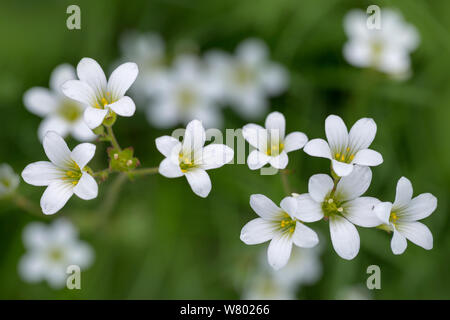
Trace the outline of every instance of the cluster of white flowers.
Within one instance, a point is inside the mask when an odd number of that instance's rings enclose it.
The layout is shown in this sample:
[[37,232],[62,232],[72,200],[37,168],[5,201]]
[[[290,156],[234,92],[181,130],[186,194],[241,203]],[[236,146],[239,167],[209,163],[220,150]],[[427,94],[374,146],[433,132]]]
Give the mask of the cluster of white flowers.
[[[391,244],[393,254],[402,254],[406,247],[406,238],[429,251],[433,245],[432,234],[426,226],[416,221],[428,216],[436,209],[437,199],[429,193],[422,194],[412,200],[412,185],[405,177],[400,179],[397,186],[397,196],[393,204],[370,197],[362,196],[369,188],[372,178],[372,173],[369,167],[381,164],[383,160],[379,153],[368,148],[374,139],[377,128],[374,120],[365,118],[359,120],[354,124],[349,133],[342,119],[335,115],[330,115],[325,122],[325,129],[328,143],[322,139],[314,139],[306,143],[304,150],[308,155],[331,159],[331,176],[324,174],[313,175],[309,180],[308,193],[292,195],[283,199],[279,207],[264,195],[251,195],[249,204],[259,216],[245,225],[241,232],[241,241],[250,245],[271,241],[268,250],[268,262],[275,270],[285,266],[289,259],[293,245],[306,248],[314,247],[319,241],[316,233],[304,224],[318,221],[323,219],[329,222],[331,240],[336,253],[344,259],[351,260],[359,253],[360,239],[355,225],[362,227],[377,227],[394,232]],[[273,114],[266,120],[266,127],[271,128],[272,134],[268,137],[265,129],[251,125],[253,135],[243,134],[253,146],[260,146],[258,152],[268,159],[274,149],[279,152],[292,143],[299,149],[307,140],[303,134],[298,133],[283,145],[284,129],[284,117],[277,114],[278,126],[273,125]],[[265,160],[264,164],[268,162],[275,168],[283,168],[278,161]],[[283,163],[287,164],[287,156]],[[249,163],[250,169],[255,168]]]
[[200,120],[206,128],[220,127],[223,121],[221,107],[227,105],[231,106],[241,115],[246,118],[256,118],[264,114],[268,108],[268,97],[279,95],[288,87],[288,73],[280,64],[269,61],[269,50],[263,41],[258,39],[247,39],[237,46],[235,55],[231,55],[223,51],[215,50],[206,53],[204,59],[192,54],[182,53],[176,55],[170,65],[166,56],[164,43],[159,35],[152,33],[141,34],[134,32],[128,32],[121,40],[122,55],[126,58],[137,62],[141,68],[136,87],[133,89],[135,93],[148,99],[147,118],[152,125],[159,128],[169,128],[181,123],[185,124],[194,119]]
[[67,274],[67,268],[72,265],[78,266],[82,270],[87,268],[93,263],[94,253],[91,247],[86,243],[78,240],[78,232],[74,225],[68,220],[59,218],[50,225],[37,222],[33,222],[27,225],[23,232],[23,241],[25,246],[28,251],[21,259],[19,265],[19,274],[24,281],[32,283],[36,283],[45,280],[52,288],[57,289],[61,288],[66,284]]

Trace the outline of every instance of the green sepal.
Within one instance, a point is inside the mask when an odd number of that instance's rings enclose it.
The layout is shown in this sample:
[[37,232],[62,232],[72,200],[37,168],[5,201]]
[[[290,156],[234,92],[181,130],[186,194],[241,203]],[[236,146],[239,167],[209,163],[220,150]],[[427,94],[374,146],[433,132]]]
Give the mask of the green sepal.
[[120,150],[110,147],[107,151],[110,160],[109,163],[110,169],[114,171],[126,172],[134,169],[140,165],[139,160],[134,156],[134,149],[131,147],[129,147],[120,151]]

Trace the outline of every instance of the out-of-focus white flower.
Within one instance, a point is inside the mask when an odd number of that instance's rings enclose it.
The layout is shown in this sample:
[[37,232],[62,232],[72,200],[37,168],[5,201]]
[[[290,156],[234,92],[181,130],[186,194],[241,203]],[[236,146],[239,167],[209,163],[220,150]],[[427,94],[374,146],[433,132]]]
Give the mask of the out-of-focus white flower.
[[11,166],[5,163],[1,164],[0,165],[0,198],[7,196],[11,194],[16,190],[18,186],[20,181],[19,177],[14,171],[11,167]]
[[211,144],[204,146],[206,139],[206,134],[201,122],[198,120],[193,120],[187,126],[182,143],[174,137],[168,136],[163,136],[156,139],[156,145],[158,150],[166,157],[161,163],[159,167],[159,173],[164,176],[170,178],[185,176],[194,193],[201,197],[207,197],[212,187],[210,178],[206,170],[218,168],[233,160],[234,151],[226,145],[220,144]]
[[383,159],[380,153],[368,148],[374,139],[377,129],[376,123],[370,118],[364,118],[360,119],[354,124],[349,133],[343,120],[339,116],[333,115],[329,115],[325,122],[325,129],[328,142],[322,139],[314,139],[309,141],[304,147],[304,151],[311,156],[327,158],[331,160],[333,171],[339,176],[347,176],[352,172],[354,165],[367,166],[376,166],[382,163]]
[[84,143],[77,145],[71,152],[65,142],[56,132],[50,131],[44,136],[43,143],[44,150],[47,156],[50,161],[41,161],[30,164],[23,170],[22,177],[26,183],[36,186],[48,186],[41,198],[40,204],[44,214],[50,215],[59,211],[75,193],[82,200],[90,200],[97,197],[98,191],[98,186],[95,180],[86,170],[86,166],[93,157],[95,153],[96,146],[90,143]]
[[252,119],[256,118],[267,112],[268,102],[266,97],[278,95],[287,89],[288,81],[288,74],[285,68],[279,64],[269,61],[268,56],[268,49],[265,43],[258,39],[247,39],[240,44],[237,48],[234,57],[228,54],[220,51],[211,51],[206,56],[206,60],[215,80],[219,83],[222,88],[222,92],[224,101],[230,104],[238,113],[247,118]]
[[381,202],[375,206],[374,212],[389,230],[393,231],[393,236],[391,242],[391,247],[394,254],[402,254],[405,250],[407,246],[407,239],[419,246],[427,250],[431,250],[433,246],[433,237],[428,227],[417,221],[427,217],[433,213],[437,206],[437,198],[429,193],[424,193],[412,198],[413,190],[411,182],[407,178],[403,177],[398,180],[396,191],[396,195],[394,203],[386,202]]
[[172,68],[164,75],[159,77],[151,84],[153,97],[149,105],[147,115],[148,121],[156,127],[163,128],[172,127],[180,123],[185,124],[194,119],[202,121],[203,125],[208,128],[221,126],[222,122],[222,115],[217,102],[219,91],[217,87],[202,63],[197,57],[189,55],[182,55],[177,58]]
[[301,149],[307,142],[307,136],[301,132],[293,132],[285,136],[285,118],[280,112],[272,112],[267,117],[265,123],[265,128],[255,124],[248,124],[243,127],[243,136],[251,145],[258,149],[252,151],[249,155],[247,161],[249,168],[253,170],[259,169],[268,163],[273,167],[278,169],[282,169],[286,168],[288,161],[287,153],[293,151]]
[[355,285],[353,286],[345,287],[339,290],[338,295],[337,293],[336,299],[343,300],[372,300],[371,292],[366,288],[360,285]]
[[100,65],[94,60],[90,58],[84,58],[77,64],[77,73],[79,80],[69,80],[63,83],[62,87],[62,92],[68,97],[86,105],[87,107],[84,112],[84,119],[89,128],[94,129],[101,125],[106,117],[113,117],[114,113],[126,117],[131,117],[135,112],[136,107],[132,99],[125,94],[135,80],[138,74],[138,67],[135,63],[129,62],[122,64],[113,71],[108,81]]
[[380,16],[381,25],[379,30],[375,28],[369,29],[367,25],[368,16],[361,10],[352,10],[345,16],[344,23],[344,28],[349,38],[343,49],[344,56],[349,63],[358,67],[371,67],[388,74],[400,77],[406,77],[410,70],[410,53],[418,47],[419,40],[419,36],[416,29],[413,25],[406,23],[400,13],[389,9],[382,9]]
[[244,285],[242,294],[241,298],[244,300],[295,300],[296,289],[291,286],[286,286],[281,282],[279,281],[269,273],[259,271],[261,272],[254,273],[248,278]]
[[134,61],[139,67],[139,74],[131,90],[136,100],[139,96],[148,97],[152,97],[154,85],[162,75],[164,75],[166,71],[165,59],[165,47],[163,39],[161,38],[159,34],[151,32],[140,33],[136,31],[128,31],[121,36],[119,44],[121,52],[123,57],[120,61]]
[[317,245],[319,241],[317,234],[299,220],[297,201],[294,197],[287,197],[282,200],[280,204],[281,208],[274,204],[270,199],[263,195],[259,194],[255,194],[250,197],[250,206],[260,217],[250,221],[242,228],[240,238],[246,244],[251,245],[263,243],[270,240],[270,242],[267,253],[269,264],[276,270],[283,268],[289,260],[293,244],[303,248],[311,248]]
[[78,239],[78,232],[75,227],[70,221],[61,218],[54,221],[50,226],[43,223],[33,222],[26,226],[23,232],[23,241],[27,251],[25,255],[20,260],[18,269],[20,277],[25,281],[31,283],[36,283],[45,280],[52,288],[57,289],[62,288],[66,283],[67,276],[66,272],[69,265],[78,265],[82,270],[87,268],[93,263],[94,253],[90,245]]
[[373,209],[380,201],[375,198],[369,197],[361,197],[370,186],[372,175],[371,170],[367,167],[356,166],[351,174],[340,179],[335,189],[333,179],[325,174],[316,174],[310,178],[308,186],[309,194],[302,194],[295,197],[298,202],[298,215],[301,216],[303,221],[310,222],[318,221],[324,217],[329,219],[329,224],[332,243],[337,254],[344,259],[351,260],[358,254],[360,246],[360,240],[358,232],[354,225],[365,227],[374,227],[382,224],[379,218],[374,214]]
[[39,127],[38,132],[39,139],[42,139],[47,131],[54,131],[65,138],[69,133],[76,139],[80,141],[91,141],[96,137],[92,131],[85,123],[82,116],[85,109],[84,105],[63,95],[61,89],[62,84],[68,80],[76,79],[75,71],[72,65],[66,64],[61,64],[54,69],[50,78],[50,89],[39,87],[34,87],[25,92],[23,100],[26,107],[29,111],[44,118]]

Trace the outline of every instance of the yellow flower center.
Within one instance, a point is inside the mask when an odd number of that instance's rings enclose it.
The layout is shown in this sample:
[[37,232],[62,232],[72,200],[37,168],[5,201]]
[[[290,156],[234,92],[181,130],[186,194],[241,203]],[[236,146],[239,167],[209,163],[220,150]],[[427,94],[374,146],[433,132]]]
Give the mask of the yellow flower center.
[[63,251],[58,248],[52,248],[48,254],[50,259],[51,260],[55,262],[58,262],[62,260],[64,256]]
[[296,220],[291,218],[287,213],[285,213],[283,214],[283,218],[280,222],[280,229],[281,227],[282,231],[287,232],[291,234],[295,231],[296,224]]
[[396,212],[392,211],[390,214],[390,216],[389,220],[392,224],[396,225],[399,218],[399,217]]
[[351,152],[350,153],[350,149],[348,146],[343,152],[339,152],[335,153],[334,158],[340,162],[349,163],[354,160],[355,154]]
[[73,163],[70,169],[65,172],[65,177],[64,175],[63,180],[66,180],[70,182],[74,185],[77,185],[80,179],[81,179],[82,173],[78,165],[74,162]]
[[63,102],[63,103],[58,110],[58,114],[64,119],[69,122],[72,123],[76,121],[81,117],[82,111],[77,103],[67,100]]
[[183,108],[188,108],[192,106],[194,104],[195,100],[195,94],[190,90],[186,88],[179,90],[177,97],[180,104]]
[[111,104],[115,102],[116,101],[112,99],[110,92],[106,92],[106,95],[102,97],[98,100],[94,106],[99,109],[104,109],[105,106]]
[[244,65],[239,65],[235,70],[234,74],[234,78],[237,83],[241,85],[244,85],[251,82],[254,78],[254,73],[249,68]]
[[322,204],[322,209],[325,217],[329,217],[335,215],[341,215],[344,210],[341,203],[335,199],[331,197],[325,199],[325,200]]
[[187,172],[188,170],[196,167],[196,163],[195,165],[192,155],[192,154],[187,155],[183,155],[183,153],[180,153],[179,156],[179,164],[180,168],[183,173]]
[[276,156],[280,154],[284,149],[284,144],[282,143],[278,143],[280,144],[270,144],[270,147],[267,148],[266,154],[270,156]]

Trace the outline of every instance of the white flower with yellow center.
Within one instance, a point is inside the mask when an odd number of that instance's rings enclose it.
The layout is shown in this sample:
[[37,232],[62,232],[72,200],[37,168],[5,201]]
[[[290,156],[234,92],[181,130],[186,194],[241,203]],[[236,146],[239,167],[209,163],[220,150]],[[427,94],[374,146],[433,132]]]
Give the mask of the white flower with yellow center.
[[39,140],[43,138],[47,131],[54,131],[65,138],[69,133],[76,139],[80,141],[91,141],[96,137],[90,128],[89,129],[83,119],[83,113],[85,109],[84,105],[63,95],[61,88],[62,84],[66,81],[76,79],[75,71],[72,65],[67,64],[63,64],[56,67],[53,71],[50,78],[50,89],[39,87],[34,87],[25,92],[23,100],[26,107],[29,111],[39,116],[44,118],[39,127],[38,132]]
[[156,139],[156,144],[157,148],[166,158],[161,163],[159,167],[159,173],[164,176],[170,178],[185,176],[194,193],[201,197],[207,197],[210,192],[212,187],[210,178],[206,170],[218,168],[232,161],[234,155],[234,151],[226,145],[220,144],[211,144],[204,146],[206,139],[206,134],[201,122],[198,120],[192,120],[187,126],[182,143],[174,137],[168,136],[163,136]]
[[285,91],[288,85],[289,79],[287,70],[281,65],[269,60],[269,50],[266,44],[262,40],[256,39],[247,39],[240,44],[237,48],[234,57],[224,52],[216,51],[209,52],[206,56],[206,60],[212,73],[216,75],[215,80],[219,83],[222,88],[224,102],[230,103],[236,112],[249,119],[254,119],[265,113],[268,107],[267,97],[278,95]]
[[308,186],[309,194],[302,194],[295,197],[298,202],[298,212],[302,216],[304,221],[309,222],[317,221],[323,218],[329,220],[329,225],[332,243],[335,250],[340,257],[349,260],[353,259],[359,252],[360,242],[358,231],[354,225],[365,227],[375,227],[382,223],[373,212],[374,206],[380,202],[377,198],[367,197],[361,197],[370,186],[372,175],[371,170],[367,167],[356,166],[352,173],[345,177],[341,178],[335,188],[332,178],[325,174],[318,174],[311,177]]
[[387,9],[383,9],[380,13],[380,28],[368,28],[367,23],[368,17],[366,13],[361,10],[352,10],[345,16],[344,23],[344,28],[349,38],[348,42],[344,46],[343,53],[346,60],[351,64],[357,67],[372,67],[382,72],[396,76],[402,77],[407,76],[410,70],[410,53],[418,47],[419,40],[419,36],[415,27],[410,24],[406,23],[400,13]]
[[250,206],[260,217],[250,221],[242,228],[240,238],[246,244],[251,245],[263,243],[270,240],[271,241],[268,248],[268,263],[276,270],[285,266],[289,260],[293,244],[300,247],[307,248],[311,248],[317,245],[319,241],[317,234],[303,223],[303,216],[298,209],[298,205],[296,199],[292,197],[287,197],[282,200],[279,207],[273,203],[270,199],[263,195],[259,194],[255,194],[250,197]]
[[301,149],[307,142],[307,136],[301,132],[293,132],[285,136],[285,118],[280,112],[272,112],[267,117],[265,123],[265,128],[255,124],[248,124],[244,126],[242,132],[243,136],[251,145],[257,149],[252,151],[249,155],[247,161],[248,165],[251,170],[259,169],[268,163],[273,167],[277,169],[282,169],[286,168],[288,161],[287,153],[293,151]]
[[115,118],[116,114],[125,117],[131,117],[135,112],[136,107],[132,99],[125,94],[135,80],[138,74],[138,66],[134,63],[128,62],[121,65],[113,71],[108,81],[100,65],[94,60],[90,58],[84,58],[77,64],[77,73],[79,80],[68,80],[62,86],[62,92],[68,97],[88,106],[84,112],[84,119],[89,128],[94,129],[101,125],[105,119]]
[[8,164],[4,163],[5,164],[0,164],[0,198],[10,195],[16,190],[18,186],[20,181],[19,177],[14,171]]
[[56,213],[66,204],[73,194],[84,200],[90,200],[97,197],[98,191],[98,186],[95,180],[87,171],[86,165],[94,157],[96,146],[90,143],[84,143],[77,145],[71,152],[63,139],[55,132],[50,131],[44,136],[43,143],[44,150],[47,156],[50,161],[41,161],[30,164],[23,170],[22,177],[26,183],[36,186],[48,186],[41,198],[40,204],[44,214],[49,215]]
[[325,131],[328,142],[322,139],[315,139],[311,140],[305,145],[304,150],[308,155],[326,158],[331,160],[334,173],[340,177],[349,175],[352,171],[355,165],[366,166],[376,166],[382,163],[383,159],[380,153],[368,148],[376,136],[377,126],[373,119],[369,118],[364,118],[360,119],[354,124],[349,133],[343,120],[339,116],[333,115],[329,115],[325,122]]
[[52,288],[57,289],[64,287],[68,276],[66,273],[68,266],[75,265],[79,267],[83,270],[91,265],[94,257],[94,252],[89,244],[78,239],[78,232],[73,224],[68,220],[60,218],[54,221],[50,226],[43,223],[33,222],[26,226],[23,232],[23,241],[27,251],[25,255],[20,260],[18,269],[20,277],[25,281],[31,283],[36,283],[45,280]]
[[427,217],[433,213],[437,206],[437,198],[429,193],[424,193],[412,198],[413,190],[411,183],[407,178],[403,177],[397,182],[396,193],[394,203],[386,202],[381,202],[374,207],[374,212],[384,224],[383,226],[388,230],[393,231],[393,236],[391,242],[391,247],[394,254],[402,254],[405,250],[407,246],[407,239],[419,246],[430,251],[433,247],[433,237],[428,227],[417,221]]

